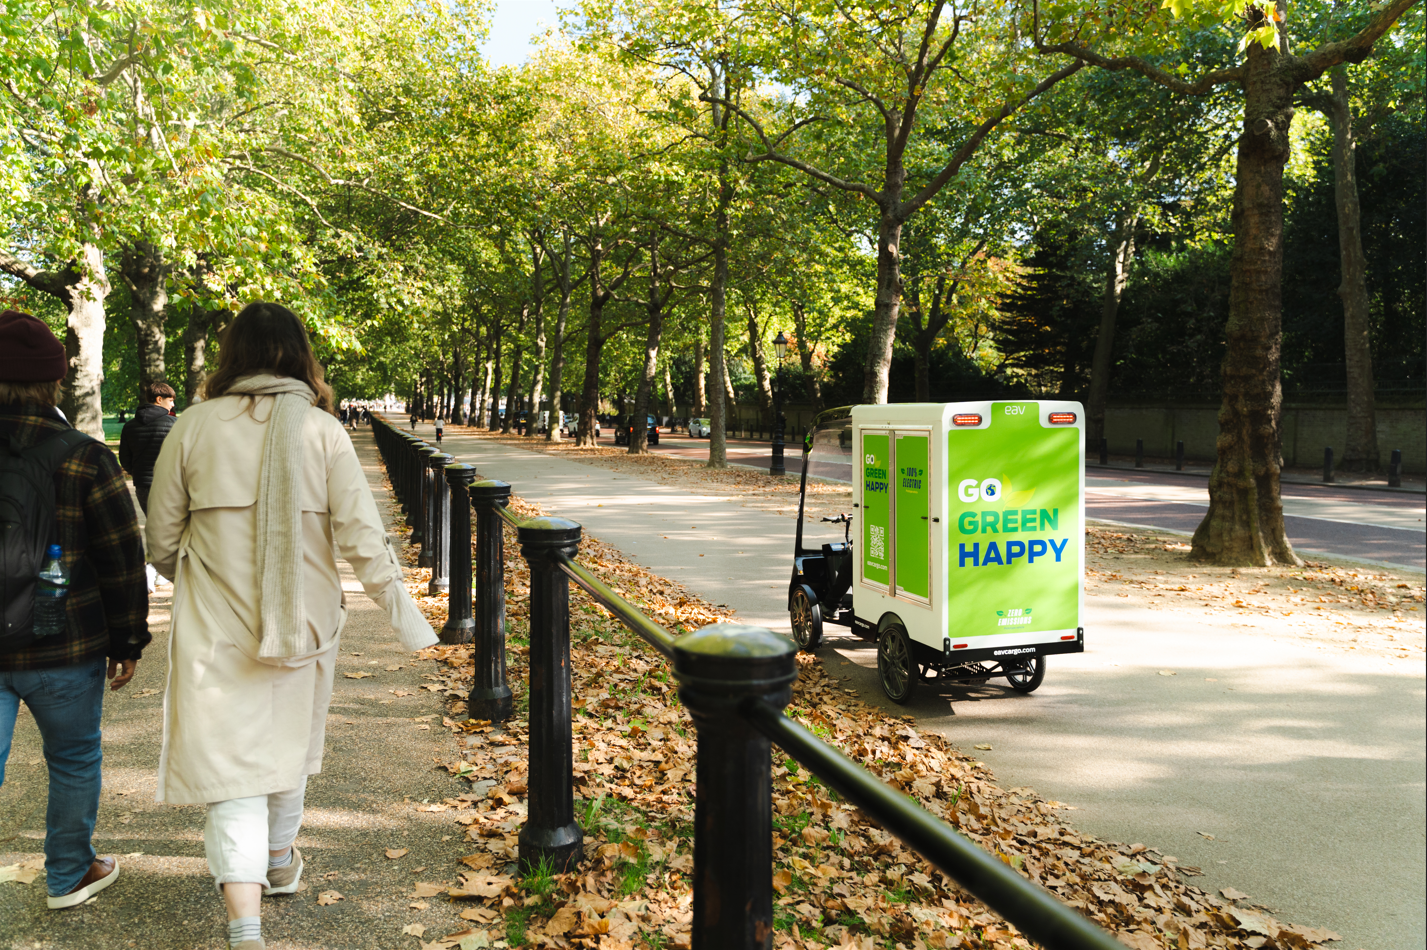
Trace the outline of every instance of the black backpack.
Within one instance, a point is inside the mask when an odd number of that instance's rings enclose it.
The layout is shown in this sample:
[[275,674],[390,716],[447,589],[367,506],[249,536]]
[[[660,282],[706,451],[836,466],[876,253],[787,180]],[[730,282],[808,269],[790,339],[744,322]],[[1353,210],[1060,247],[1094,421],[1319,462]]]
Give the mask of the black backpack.
[[0,653],[14,652],[34,644],[33,625],[35,589],[48,544],[58,541],[53,473],[77,447],[91,441],[91,437],[75,429],[58,431],[37,445],[22,449],[15,449],[8,439],[0,436],[0,599],[4,612],[4,628],[0,630]]

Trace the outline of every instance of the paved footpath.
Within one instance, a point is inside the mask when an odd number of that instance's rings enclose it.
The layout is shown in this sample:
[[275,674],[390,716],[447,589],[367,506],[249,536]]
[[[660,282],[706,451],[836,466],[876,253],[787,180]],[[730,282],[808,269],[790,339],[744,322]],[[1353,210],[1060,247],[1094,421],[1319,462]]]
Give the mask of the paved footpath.
[[[1045,686],[1029,697],[997,684],[921,690],[906,711],[964,748],[989,743],[984,756],[1006,788],[1025,785],[1079,809],[1071,817],[1082,829],[1108,839],[1155,845],[1206,872],[1197,882],[1209,889],[1236,887],[1289,921],[1331,928],[1345,937],[1343,946],[1402,950],[1424,947],[1424,727],[1424,673],[1421,664],[1326,651],[1262,617],[1238,624],[1198,609],[1161,610],[1126,598],[1099,595],[1087,598],[1087,653],[1051,660]],[[443,449],[514,486],[516,493],[576,522],[648,567],[738,611],[742,620],[789,632],[784,600],[795,524],[791,519],[694,492],[447,430]],[[831,633],[823,657],[871,702],[885,705],[875,675],[875,648]],[[814,539],[828,526],[811,525]]]
[[[454,916],[460,907],[434,900],[424,912],[410,909],[413,880],[452,880],[467,849],[449,815],[417,812],[417,803],[467,793],[469,785],[435,768],[433,760],[451,761],[455,741],[441,725],[442,699],[422,687],[421,673],[433,667],[403,651],[379,610],[343,563],[343,582],[349,609],[328,725],[324,772],[310,780],[305,825],[297,842],[308,862],[303,893],[264,900],[264,934],[272,950],[386,950],[417,945],[401,928],[419,922],[437,936],[470,926]],[[104,717],[104,787],[95,842],[101,853],[118,855],[122,875],[111,887],[78,909],[47,911],[43,874],[31,884],[0,883],[0,950],[122,950],[219,950],[226,947],[226,915],[207,870],[202,839],[204,806],[169,806],[155,803],[171,587],[151,598],[150,624],[155,636],[133,680],[123,691],[107,694]],[[4,785],[0,790],[0,867],[42,856],[47,777],[34,722],[23,707]],[[369,431],[354,435],[370,483],[383,501],[380,469]],[[315,897],[326,890],[337,890],[345,899],[320,907]],[[388,848],[411,851],[397,861],[384,857]],[[373,677],[347,678],[362,671]]]

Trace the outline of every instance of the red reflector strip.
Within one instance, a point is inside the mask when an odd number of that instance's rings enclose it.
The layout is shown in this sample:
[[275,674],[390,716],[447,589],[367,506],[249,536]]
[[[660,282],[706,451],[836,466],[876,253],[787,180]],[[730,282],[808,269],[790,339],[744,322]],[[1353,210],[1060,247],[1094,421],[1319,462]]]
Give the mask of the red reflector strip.
[[1077,639],[1075,635],[1064,635],[1059,638],[1063,641],[1068,641]]
[[952,649],[960,649],[967,648],[968,644],[963,643],[961,644],[957,644],[953,645]]
[[955,426],[979,426],[982,421],[982,417],[978,414],[955,414],[952,421]]
[[1051,424],[1072,424],[1076,422],[1077,416],[1074,412],[1051,412],[1048,417]]

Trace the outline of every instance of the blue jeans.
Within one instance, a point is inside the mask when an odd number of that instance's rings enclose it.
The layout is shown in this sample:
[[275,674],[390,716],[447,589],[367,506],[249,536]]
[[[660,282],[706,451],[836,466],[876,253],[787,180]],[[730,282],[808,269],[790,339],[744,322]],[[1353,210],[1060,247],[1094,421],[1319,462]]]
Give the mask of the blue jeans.
[[48,894],[53,897],[67,894],[77,886],[96,857],[92,842],[101,788],[101,719],[107,662],[102,658],[64,667],[29,671],[0,671],[0,786],[4,778],[20,701],[24,702],[34,717],[42,737],[49,778],[45,849]]

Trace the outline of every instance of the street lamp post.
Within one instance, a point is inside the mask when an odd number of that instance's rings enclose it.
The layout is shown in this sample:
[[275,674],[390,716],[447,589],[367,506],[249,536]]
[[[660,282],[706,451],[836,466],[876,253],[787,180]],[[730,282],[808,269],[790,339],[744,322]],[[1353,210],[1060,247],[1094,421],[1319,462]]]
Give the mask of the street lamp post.
[[770,475],[782,476],[786,474],[784,458],[784,433],[785,421],[782,410],[782,379],[783,361],[787,351],[788,342],[781,329],[774,341],[777,363],[774,376],[774,385],[773,389],[775,418]]

